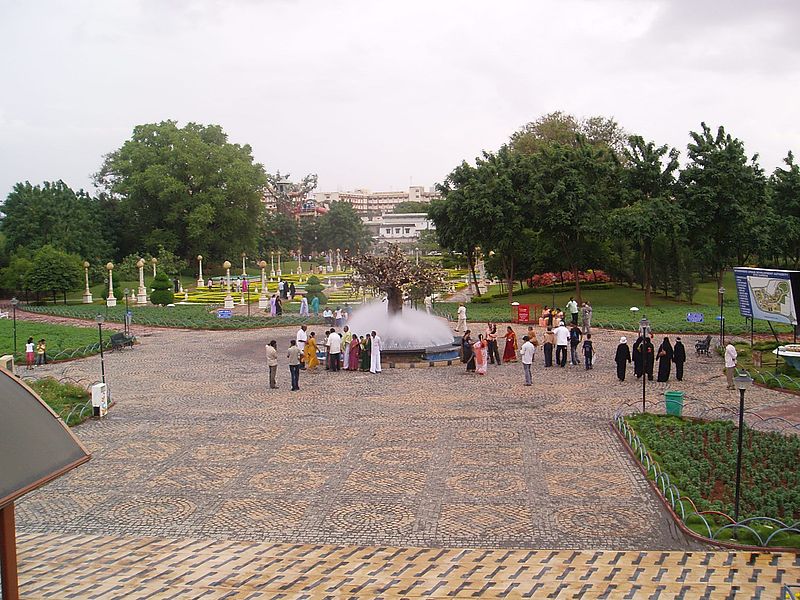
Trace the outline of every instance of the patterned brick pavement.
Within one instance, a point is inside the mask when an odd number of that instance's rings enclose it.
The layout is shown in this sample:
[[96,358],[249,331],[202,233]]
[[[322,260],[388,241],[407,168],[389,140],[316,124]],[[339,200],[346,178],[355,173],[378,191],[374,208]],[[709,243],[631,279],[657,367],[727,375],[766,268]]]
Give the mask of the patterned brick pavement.
[[[34,552],[57,552],[63,544],[103,538],[122,555],[139,547],[137,540],[232,540],[230,548],[272,548],[270,543],[319,545],[396,547],[404,552],[413,547],[679,551],[704,549],[678,533],[610,430],[608,420],[619,402],[641,397],[636,381],[617,383],[610,359],[619,334],[599,331],[595,337],[600,356],[593,372],[581,368],[543,369],[538,356],[532,388],[523,387],[520,365],[493,366],[485,378],[464,373],[461,367],[386,371],[378,376],[361,373],[302,373],[300,392],[288,392],[288,369],[279,368],[279,390],[267,389],[262,346],[274,336],[285,349],[293,329],[242,332],[148,331],[134,350],[106,356],[106,370],[116,405],[105,420],[88,422],[75,430],[94,453],[92,462],[21,501],[17,509],[23,561],[32,566],[23,580],[33,587],[43,567],[83,580],[85,573],[66,564],[40,562]],[[726,392],[718,358],[690,359],[684,384],[651,384],[652,395],[683,388],[692,397],[734,403],[738,400]],[[69,363],[70,376],[98,379],[98,357]],[[784,398],[769,390],[753,390],[748,396],[753,405],[778,406]],[[225,544],[209,542],[216,556],[226,556]],[[59,375],[65,367],[54,365],[37,372]],[[125,577],[113,567],[95,577]],[[586,588],[584,597],[603,597],[600,588]],[[658,598],[660,582],[647,581]],[[786,568],[798,580],[794,564]],[[380,597],[379,590],[361,597]],[[242,594],[231,597],[274,597]]]

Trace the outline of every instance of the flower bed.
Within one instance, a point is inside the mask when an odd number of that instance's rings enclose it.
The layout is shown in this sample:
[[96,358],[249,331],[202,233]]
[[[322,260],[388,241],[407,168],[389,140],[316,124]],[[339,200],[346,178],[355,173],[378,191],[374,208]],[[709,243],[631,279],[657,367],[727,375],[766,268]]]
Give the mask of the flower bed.
[[705,421],[661,415],[638,414],[615,419],[615,425],[629,443],[647,471],[687,527],[700,535],[721,541],[729,541],[747,545],[794,547],[800,549],[800,437],[745,428],[742,458],[742,475],[739,525],[733,522],[737,434],[736,426],[726,421]]

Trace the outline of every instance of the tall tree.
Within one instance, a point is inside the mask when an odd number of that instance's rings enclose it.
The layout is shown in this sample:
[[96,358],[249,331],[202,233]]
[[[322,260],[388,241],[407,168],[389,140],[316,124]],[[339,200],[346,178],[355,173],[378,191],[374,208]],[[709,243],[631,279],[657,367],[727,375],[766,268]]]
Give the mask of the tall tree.
[[624,206],[614,211],[610,223],[613,229],[624,234],[639,251],[643,268],[643,285],[645,293],[645,305],[650,307],[653,284],[653,263],[654,241],[659,234],[667,234],[671,238],[683,231],[685,224],[683,212],[673,197],[679,152],[675,149],[670,149],[665,145],[657,147],[653,142],[647,142],[640,136],[630,136],[624,149],[625,165],[621,173],[621,189]]
[[716,278],[719,287],[722,283],[723,272],[736,262],[743,263],[758,250],[761,241],[758,232],[759,211],[766,209],[766,180],[755,156],[748,160],[743,143],[729,134],[720,125],[716,134],[703,122],[701,132],[689,132],[692,140],[688,145],[689,162],[680,175],[682,203],[688,213],[688,222],[692,237],[693,246]]
[[361,218],[349,202],[333,202],[328,212],[318,218],[318,244],[323,251],[329,249],[333,250],[337,248],[351,252],[363,251],[371,245],[372,239],[367,231]]
[[777,253],[781,254],[785,262],[790,261],[791,266],[796,269],[800,264],[800,166],[795,162],[793,153],[790,151],[784,161],[786,168],[777,167],[769,180],[769,197],[775,213],[781,218],[780,229],[780,235],[774,235],[779,229],[774,229],[772,233],[779,243]]
[[69,253],[77,254],[85,259],[94,260],[112,258],[112,248],[106,237],[107,231],[102,224],[100,203],[82,190],[75,192],[61,180],[34,186],[28,182],[16,184],[2,207],[4,216],[0,226],[6,237],[9,248],[27,247],[36,248],[49,245]]
[[297,220],[291,215],[281,212],[264,213],[260,222],[259,245],[258,250],[262,256],[271,251],[279,250],[286,253],[297,250],[300,245],[300,234]]
[[627,137],[626,133],[614,119],[598,116],[580,119],[570,114],[559,111],[554,111],[526,124],[511,136],[511,145],[515,151],[524,154],[533,154],[543,147],[551,143],[574,146],[578,145],[578,137],[582,135],[583,141],[579,143],[608,147],[622,161]]
[[82,262],[80,257],[59,250],[49,245],[45,245],[36,251],[33,257],[33,265],[27,277],[27,284],[31,290],[38,293],[45,292],[51,292],[55,303],[57,293],[62,293],[66,304],[66,292],[76,289],[81,286],[82,276]]
[[130,233],[119,255],[145,251],[156,252],[160,245],[188,260],[199,253],[211,257],[235,256],[244,251],[255,251],[259,215],[263,208],[262,199],[267,181],[263,166],[254,162],[250,146],[229,143],[226,135],[220,126],[190,123],[180,129],[175,121],[135,126],[132,137],[119,149],[108,155],[94,179],[108,193],[121,227]]

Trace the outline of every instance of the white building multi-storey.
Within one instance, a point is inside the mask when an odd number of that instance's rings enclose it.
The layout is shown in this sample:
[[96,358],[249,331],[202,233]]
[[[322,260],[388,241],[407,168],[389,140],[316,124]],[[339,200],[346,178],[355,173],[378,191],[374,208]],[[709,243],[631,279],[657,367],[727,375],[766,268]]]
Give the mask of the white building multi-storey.
[[435,224],[428,218],[426,213],[418,213],[396,214],[389,213],[381,215],[361,216],[366,228],[376,242],[401,244],[415,242],[423,231],[435,230]]
[[427,190],[422,186],[411,186],[408,190],[375,192],[363,189],[341,192],[315,192],[314,195],[317,205],[329,205],[335,202],[342,201],[350,203],[357,212],[362,215],[378,215],[386,213],[391,213],[398,204],[411,201],[418,202],[427,202],[440,197],[439,193],[433,189]]

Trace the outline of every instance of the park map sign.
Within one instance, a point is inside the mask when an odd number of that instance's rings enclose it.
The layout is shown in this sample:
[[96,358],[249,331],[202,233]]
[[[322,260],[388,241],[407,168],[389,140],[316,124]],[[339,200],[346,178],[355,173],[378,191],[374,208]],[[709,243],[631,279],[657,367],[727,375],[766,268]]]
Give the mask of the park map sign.
[[736,267],[734,271],[741,316],[793,325],[798,325],[797,316],[800,311],[800,271],[775,270],[752,268]]

